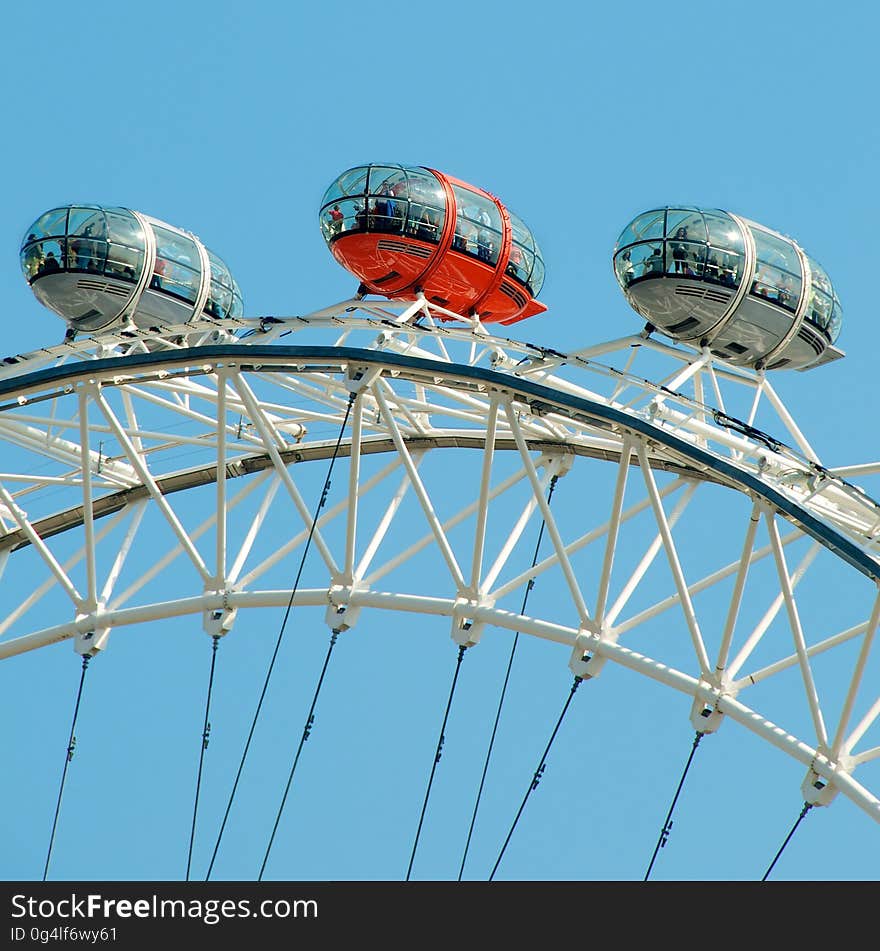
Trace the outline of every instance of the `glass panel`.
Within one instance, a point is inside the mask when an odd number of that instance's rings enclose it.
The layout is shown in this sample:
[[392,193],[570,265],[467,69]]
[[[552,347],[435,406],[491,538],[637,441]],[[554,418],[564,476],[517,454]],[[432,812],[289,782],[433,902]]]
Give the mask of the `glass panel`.
[[38,273],[40,276],[60,271],[65,268],[64,251],[64,240],[49,239],[40,243],[40,251],[42,258],[38,267]]
[[63,236],[66,232],[66,228],[68,209],[64,207],[47,212],[36,221],[30,228],[26,241],[49,236]]
[[[86,271],[96,273],[103,273],[108,251],[107,241],[100,237],[93,238],[76,236],[69,239],[68,258],[68,266],[73,270]],[[103,230],[103,219],[100,224]]]
[[758,228],[751,226],[751,230],[755,240],[757,262],[754,281],[751,290],[752,294],[771,301],[794,313],[796,309],[802,286],[800,260],[792,243]]
[[521,283],[526,284],[533,267],[535,258],[532,252],[517,243],[513,243],[511,247],[509,259],[506,269],[507,273],[521,282]]
[[200,274],[185,266],[157,257],[151,287],[180,298],[190,303],[194,303],[198,295],[200,283]]
[[40,242],[31,242],[22,249],[20,259],[23,274],[29,284],[37,276],[44,260],[44,256]]
[[444,226],[446,214],[446,195],[439,181],[432,174],[416,169],[409,169],[407,185],[410,200],[407,218],[407,231],[417,238],[435,243],[439,241]]
[[617,279],[620,285],[625,288],[632,282],[635,276],[634,265],[632,261],[632,253],[634,249],[627,248],[616,255],[614,259],[614,266]]
[[835,296],[833,306],[832,315],[827,329],[831,342],[835,343],[840,333],[842,322],[842,315],[839,301]]
[[670,209],[667,213],[666,234],[679,240],[702,241],[707,241],[707,229],[702,214],[698,212]]
[[800,276],[801,272],[800,260],[794,247],[791,243],[760,229],[752,227],[751,230],[755,240],[756,256],[758,261],[787,271],[794,276]]
[[211,279],[221,285],[230,289],[233,287],[233,279],[227,267],[223,261],[207,248],[206,251],[211,269]]
[[[632,268],[632,281],[643,277],[660,276],[665,272],[663,242],[654,242],[635,245],[629,249]],[[624,263],[622,266],[628,275],[629,270]]]
[[340,202],[334,202],[330,207],[322,211],[320,222],[322,231],[326,242],[330,241],[343,231],[343,227],[344,213],[341,209]]
[[492,200],[469,190],[453,185],[458,213],[453,248],[475,256],[491,265],[497,263],[502,237],[502,224],[500,211]]
[[704,275],[704,279],[716,283],[735,288],[739,286],[745,260],[744,255],[726,251],[721,251],[710,247],[708,253]]
[[527,288],[533,296],[537,296],[543,285],[545,277],[545,270],[543,260],[536,255],[533,269],[527,284]]
[[[707,251],[706,245],[680,241],[668,241],[669,251],[667,255],[667,262],[670,273],[693,277],[702,277]],[[681,226],[674,232],[678,236],[686,237],[690,230],[685,226]]]
[[136,282],[142,270],[145,255],[142,251],[111,243],[108,247],[104,274],[132,282]]
[[833,302],[830,296],[817,289],[814,283],[811,288],[809,301],[805,315],[805,318],[818,326],[823,330],[827,331],[831,318],[833,307]]
[[763,298],[779,305],[790,311],[795,312],[800,293],[801,281],[792,277],[790,273],[781,269],[759,262],[756,268],[755,276],[750,293]]
[[[74,207],[70,209],[67,230],[68,235],[80,234],[88,237],[93,235],[98,236],[104,236],[106,232],[103,210],[99,209]],[[85,234],[87,228],[91,230]]]
[[412,202],[410,206],[410,212],[407,226],[409,233],[420,240],[438,243],[442,232],[445,218],[445,211],[423,204]]
[[367,167],[356,167],[345,172],[327,189],[322,201],[322,207],[343,198],[352,196],[363,195],[366,189]]
[[369,171],[368,191],[372,195],[400,195],[405,198],[406,173],[399,167],[372,166]]
[[512,236],[513,241],[521,245],[526,249],[535,249],[535,244],[534,239],[530,231],[521,220],[513,213],[508,210],[511,222]]
[[331,230],[331,224],[335,219],[327,214],[322,212],[320,222],[325,241],[329,242],[338,233],[356,230],[365,230],[367,226],[367,218],[364,208],[364,200],[341,200],[337,203],[342,214],[341,225],[338,232],[334,229]]
[[408,193],[406,174],[401,168],[377,167],[370,168],[368,188],[369,194],[376,197],[367,204],[369,213],[367,224],[369,230],[401,232],[408,209],[406,198]]
[[705,219],[708,230],[708,239],[710,244],[717,248],[736,251],[740,253],[744,253],[744,239],[736,222],[732,218],[710,215],[706,215]]
[[108,212],[106,215],[109,237],[115,244],[122,245],[139,250],[145,247],[145,237],[140,223],[134,216],[123,213]]
[[194,241],[184,235],[169,231],[153,224],[153,230],[156,236],[157,248],[157,255],[167,260],[179,263],[191,268],[200,269],[200,258]]
[[66,268],[64,240],[50,239],[45,241],[32,242],[23,249],[21,255],[21,264],[24,275],[30,284],[38,276],[60,271]]
[[241,292],[237,282],[233,280],[233,295],[232,306],[230,316],[236,318],[241,317],[243,313],[243,305]]
[[619,237],[617,243],[617,248],[639,241],[663,237],[665,210],[659,209],[642,214],[633,220],[624,230]]

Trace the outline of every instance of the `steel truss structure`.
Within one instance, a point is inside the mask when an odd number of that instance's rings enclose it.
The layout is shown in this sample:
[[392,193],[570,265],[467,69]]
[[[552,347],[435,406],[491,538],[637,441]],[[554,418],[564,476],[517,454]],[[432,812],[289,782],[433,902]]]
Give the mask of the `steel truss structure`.
[[[421,300],[410,304],[354,298],[307,316],[204,323],[156,332],[107,334],[5,359],[0,376],[0,568],[4,573],[0,658],[6,659],[69,639],[82,655],[96,655],[124,627],[185,615],[199,615],[207,634],[225,636],[243,608],[287,606],[292,568],[309,536],[317,491],[342,430],[334,490],[315,527],[309,568],[293,604],[322,608],[329,628],[345,631],[367,610],[445,617],[455,643],[473,648],[494,628],[554,642],[573,675],[590,680],[618,664],[691,698],[695,730],[712,733],[728,718],[804,765],[803,800],[827,806],[839,792],[880,822],[880,701],[876,636],[880,613],[880,506],[848,479],[876,471],[870,465],[834,470],[821,465],[767,375],[722,364],[706,352],[666,344],[648,331],[568,354],[497,336]],[[813,583],[834,588],[841,600],[834,627],[802,607]],[[521,613],[523,595],[538,577],[553,595]],[[542,520],[547,546],[533,569],[526,553]],[[548,505],[548,488],[558,483],[558,498]]]

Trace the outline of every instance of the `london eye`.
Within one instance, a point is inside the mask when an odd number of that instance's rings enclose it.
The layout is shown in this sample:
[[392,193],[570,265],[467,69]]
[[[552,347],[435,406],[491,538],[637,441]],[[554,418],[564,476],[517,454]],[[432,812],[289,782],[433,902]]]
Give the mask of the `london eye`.
[[[775,384],[779,374],[816,374],[844,355],[842,305],[828,273],[795,239],[728,210],[669,205],[639,213],[620,233],[608,269],[632,311],[629,325],[597,321],[575,352],[553,349],[551,314],[539,299],[547,263],[536,235],[498,196],[432,168],[386,163],[352,167],[333,180],[319,205],[319,231],[343,273],[339,300],[308,313],[250,315],[229,248],[222,258],[194,233],[132,209],[89,204],[56,206],[38,217],[21,238],[21,272],[37,299],[63,321],[63,340],[6,358],[0,367],[0,561],[4,582],[0,651],[5,676],[53,668],[50,688],[71,694],[56,743],[66,755],[37,873],[97,874],[89,856],[65,854],[65,823],[95,821],[113,838],[144,821],[143,810],[88,786],[88,756],[126,756],[132,784],[175,806],[174,830],[158,832],[163,810],[154,811],[143,834],[174,837],[187,877],[418,878],[502,877],[510,852],[524,848],[538,876],[552,878],[571,842],[567,827],[595,835],[608,808],[593,795],[626,758],[628,731],[674,730],[679,755],[617,793],[644,830],[644,852],[611,877],[647,878],[682,824],[678,795],[714,754],[724,773],[701,792],[752,810],[783,794],[791,808],[774,832],[754,835],[754,877],[770,874],[788,830],[832,810],[853,809],[872,833],[880,817],[878,657],[880,506],[858,482],[874,469],[823,462]],[[560,836],[538,844],[524,824],[555,782]],[[377,836],[396,842],[396,867],[352,863],[346,844]],[[102,722],[129,717],[133,752],[101,747]],[[238,786],[267,793],[261,816],[235,809]],[[455,758],[472,782],[444,785],[445,765]],[[249,862],[238,868],[223,858],[230,839]],[[323,772],[308,764],[314,745],[324,744]],[[728,761],[724,744],[731,733],[744,739]],[[603,877],[584,854],[581,877]],[[122,849],[103,876],[127,867]],[[707,877],[749,876],[718,866]],[[390,651],[398,656],[396,676],[384,672]],[[614,752],[595,755],[600,733]]]

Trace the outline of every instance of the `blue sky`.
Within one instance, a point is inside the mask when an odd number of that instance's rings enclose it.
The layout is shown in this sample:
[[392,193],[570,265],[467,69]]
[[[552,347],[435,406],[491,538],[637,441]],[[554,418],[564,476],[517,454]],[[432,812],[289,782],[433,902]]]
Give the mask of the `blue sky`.
[[[880,133],[873,119],[877,87],[874,46],[880,15],[873,4],[774,3],[605,5],[468,3],[424,4],[153,3],[140,9],[97,0],[86,8],[50,3],[39,14],[20,4],[5,12],[0,51],[2,153],[0,157],[0,297],[5,315],[5,352],[16,354],[61,341],[63,323],[37,303],[20,274],[17,249],[29,222],[54,205],[82,202],[127,206],[194,232],[228,263],[243,290],[246,316],[303,314],[351,295],[356,283],[330,256],[317,229],[317,208],[327,184],[349,166],[380,160],[435,167],[499,195],[536,233],[548,266],[542,298],[549,310],[511,333],[565,352],[639,329],[614,280],[610,258],[618,232],[641,210],[676,203],[724,208],[793,236],[828,271],[843,304],[842,361],[811,372],[777,376],[773,382],[827,466],[877,459],[875,302],[871,277]],[[325,698],[327,713],[310,741],[269,874],[281,879],[401,879],[406,868],[455,659],[446,627],[370,617],[343,645]],[[191,621],[122,633],[91,667],[50,875],[70,879],[175,879],[183,876],[210,643]],[[509,847],[500,878],[641,880],[693,739],[686,703],[629,672],[610,670],[576,696],[565,736]],[[758,879],[799,814],[801,767],[731,725],[702,743],[654,879]],[[40,879],[80,667],[69,643],[4,663],[0,673],[7,771],[0,795],[4,823],[0,878]],[[214,878],[254,879],[327,641],[318,619],[315,634],[287,644],[255,754],[264,772],[246,776]],[[497,684],[510,642],[497,639],[462,669],[462,717],[450,724],[413,877],[456,877]],[[568,652],[530,642],[521,647],[530,676],[517,681],[484,833],[475,842],[468,877],[486,878],[569,689]],[[281,616],[265,611],[250,629],[259,637],[226,638],[218,659],[217,696],[195,868],[204,868]],[[843,799],[808,816],[776,873],[782,879],[875,880],[880,829]],[[817,591],[817,610],[835,611],[834,601]]]

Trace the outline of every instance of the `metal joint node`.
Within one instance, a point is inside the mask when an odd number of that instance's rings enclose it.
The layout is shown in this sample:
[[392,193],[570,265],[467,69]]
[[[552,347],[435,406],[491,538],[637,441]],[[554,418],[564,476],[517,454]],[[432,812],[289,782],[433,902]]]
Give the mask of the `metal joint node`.
[[203,611],[203,630],[212,637],[221,637],[226,635],[233,627],[237,614],[237,608],[231,606],[229,599],[230,591],[210,589],[205,591],[206,597],[211,598],[220,597],[220,602],[219,606],[208,608]]
[[692,725],[699,734],[713,733],[717,731],[724,719],[724,714],[719,708],[719,703],[724,692],[717,686],[704,680],[700,682],[702,689],[697,692],[691,709],[690,718]]
[[332,584],[327,593],[328,606],[325,616],[325,623],[330,627],[331,631],[338,634],[346,631],[354,626],[359,617],[361,607],[354,606],[350,603],[356,587],[352,585]]
[[453,609],[451,631],[451,636],[454,642],[463,648],[468,648],[476,645],[480,640],[486,625],[486,623],[475,618],[479,608],[492,607],[494,603],[478,597],[458,596],[456,600]]
[[348,367],[344,379],[344,383],[347,390],[354,396],[371,386],[379,377],[382,371],[380,367],[360,366],[353,365]]
[[597,632],[581,629],[577,635],[569,662],[569,668],[576,678],[581,680],[592,679],[600,673],[607,659],[596,651],[602,639]]
[[87,614],[77,614],[76,623],[79,629],[75,637],[74,644],[75,652],[86,657],[94,656],[106,648],[111,626],[98,622],[104,605],[98,604],[95,609]]

